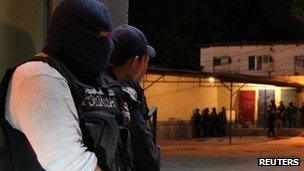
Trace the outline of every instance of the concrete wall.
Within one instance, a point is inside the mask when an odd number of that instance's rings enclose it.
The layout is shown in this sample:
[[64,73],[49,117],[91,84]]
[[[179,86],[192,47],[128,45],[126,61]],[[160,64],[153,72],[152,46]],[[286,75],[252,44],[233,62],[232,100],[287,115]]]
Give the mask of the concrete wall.
[[157,138],[160,139],[179,139],[192,138],[193,136],[193,130],[190,121],[159,121],[157,127]]
[[[33,57],[37,52],[41,51],[44,45],[47,27],[48,11],[47,0],[0,0],[0,78],[2,78],[4,73],[8,67],[12,66],[17,63],[25,59]],[[120,25],[128,23],[128,0],[99,0],[107,6],[111,14],[114,27]],[[53,0],[51,4],[55,5],[61,0]]]
[[[190,122],[174,121],[176,122],[170,121],[166,122],[159,122],[158,129],[157,138],[162,140],[173,139],[183,139],[192,138],[194,137],[192,131],[192,126]],[[242,136],[267,136],[267,128],[235,128],[233,127],[231,132],[233,137]],[[303,129],[301,128],[276,128],[276,136],[288,136],[286,137],[303,135]],[[229,129],[226,129],[226,135],[228,138],[229,134]]]
[[[156,83],[145,91],[145,93],[149,107],[154,105],[158,107],[158,121],[166,121],[171,120],[175,117],[175,120],[190,120],[192,115],[193,109],[198,108],[202,109],[206,107],[210,108],[218,106],[217,85],[219,83],[205,83],[203,88],[200,87],[199,83],[168,83],[160,82]],[[178,81],[178,79],[185,81],[199,81],[194,78],[181,78],[169,76],[165,76],[165,81]],[[147,78],[148,80],[153,81],[157,79],[160,75],[148,75]],[[152,82],[144,82],[144,87],[148,86]],[[207,81],[206,79],[201,81]]]
[[285,45],[254,45],[232,46],[220,46],[201,48],[200,59],[201,57],[201,66],[204,66],[204,71],[213,72],[213,57],[216,56],[226,56],[224,55],[230,56],[232,60],[231,64],[227,64],[220,66],[215,67],[215,71],[234,71],[245,74],[258,75],[268,75],[264,70],[248,70],[248,57],[250,56],[267,55],[271,55],[274,59],[274,73],[271,75],[294,75],[296,71],[299,74],[304,74],[304,68],[302,67],[295,70],[294,63],[294,57],[300,55],[304,55],[304,44],[295,45],[297,44],[287,44]]
[[46,20],[46,0],[0,0],[0,77],[1,79],[5,71],[8,67],[13,65],[21,61],[21,60],[33,57],[36,52],[42,49],[45,36]]

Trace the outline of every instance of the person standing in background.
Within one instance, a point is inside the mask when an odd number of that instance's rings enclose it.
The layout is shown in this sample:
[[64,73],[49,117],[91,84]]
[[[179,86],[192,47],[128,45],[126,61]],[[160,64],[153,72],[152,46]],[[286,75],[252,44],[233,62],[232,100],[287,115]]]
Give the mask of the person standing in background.
[[202,128],[203,136],[205,137],[209,137],[210,135],[210,128],[211,130],[210,125],[210,121],[209,110],[210,109],[206,108],[202,111]]
[[217,129],[218,118],[216,110],[215,106],[214,108],[213,106],[212,111],[210,114],[211,126],[211,135],[212,137],[217,136],[218,128]]
[[195,136],[197,138],[201,137],[201,130],[202,130],[201,128],[202,124],[201,126],[202,121],[202,117],[200,113],[199,109],[195,109],[193,116],[193,122],[194,126]]
[[276,117],[275,108],[273,104],[274,101],[272,99],[271,103],[272,104],[268,106],[267,109],[268,114],[267,117],[268,132],[266,133],[268,133],[268,137],[275,137],[275,123]]
[[220,136],[226,136],[226,127],[227,123],[226,112],[226,108],[224,107],[222,107],[222,111],[220,113],[218,117],[219,117],[219,123],[220,133],[219,131]]
[[290,102],[289,105],[286,110],[287,114],[287,119],[289,123],[289,128],[296,128],[296,112],[297,110],[293,104],[293,102]]
[[280,105],[278,107],[278,117],[282,122],[283,123],[283,127],[287,126],[286,125],[286,108],[284,104],[283,105],[283,101],[280,101]]
[[304,104],[303,102],[299,110],[300,112],[300,119],[302,128],[304,128]]

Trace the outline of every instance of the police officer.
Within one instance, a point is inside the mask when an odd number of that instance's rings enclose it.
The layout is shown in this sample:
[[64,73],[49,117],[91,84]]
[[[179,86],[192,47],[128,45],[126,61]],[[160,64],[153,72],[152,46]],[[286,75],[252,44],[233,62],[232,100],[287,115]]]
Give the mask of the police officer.
[[197,138],[201,137],[201,133],[202,129],[201,126],[202,128],[202,117],[200,113],[199,109],[195,109],[194,113],[193,114],[193,122],[194,126],[195,136]]
[[268,133],[268,137],[275,137],[275,124],[276,116],[277,108],[274,100],[271,100],[271,101],[270,105],[267,106],[267,110],[268,114],[267,117]]
[[226,126],[227,122],[226,113],[226,108],[224,107],[222,107],[222,111],[220,112],[218,117],[219,119],[219,125],[220,131],[219,135],[222,136],[226,136]]
[[211,125],[210,127],[211,123],[209,114],[209,110],[210,109],[206,108],[202,111],[202,122],[203,136],[205,137],[209,137],[211,135],[210,131],[211,129]]
[[302,128],[304,128],[304,104],[303,102],[299,110],[300,112],[300,119]]
[[1,89],[0,102],[1,114],[5,112],[5,117],[1,115],[1,125],[5,130],[11,154],[12,164],[12,170],[25,170],[29,171],[48,170],[76,170],[80,171],[107,170],[126,170],[122,167],[123,160],[115,160],[118,153],[117,147],[120,142],[118,128],[118,117],[121,113],[119,103],[114,92],[100,82],[100,74],[105,68],[113,48],[113,43],[108,36],[112,30],[110,15],[106,7],[97,0],[64,0],[57,7],[51,19],[45,47],[42,54],[34,61],[25,63],[7,72]]
[[295,106],[294,107],[292,100],[289,104],[289,105],[286,110],[287,114],[287,119],[289,123],[289,127],[292,128],[296,128],[296,112],[297,110]]
[[217,128],[218,124],[217,125],[218,121],[218,116],[216,110],[215,106],[214,108],[213,106],[212,111],[210,114],[211,126],[211,136],[214,137],[212,136],[217,136],[218,130],[218,126]]
[[286,108],[284,104],[283,105],[283,101],[280,101],[280,105],[278,107],[278,118],[282,121],[284,128],[286,124],[286,122],[285,124],[286,120]]
[[160,170],[160,149],[155,143],[151,128],[149,126],[147,121],[149,118],[148,113],[148,109],[144,93],[139,83],[140,80],[144,75],[147,70],[149,58],[155,56],[155,49],[149,45],[145,36],[139,29],[129,25],[124,25],[114,29],[111,35],[112,40],[114,41],[115,45],[110,61],[110,65],[107,70],[107,74],[114,80],[118,80],[124,86],[128,88],[123,89],[130,93],[134,100],[128,101],[131,117],[131,122],[129,126],[131,139],[132,151],[135,168],[135,170],[142,171],[142,170],[149,171],[155,171]]

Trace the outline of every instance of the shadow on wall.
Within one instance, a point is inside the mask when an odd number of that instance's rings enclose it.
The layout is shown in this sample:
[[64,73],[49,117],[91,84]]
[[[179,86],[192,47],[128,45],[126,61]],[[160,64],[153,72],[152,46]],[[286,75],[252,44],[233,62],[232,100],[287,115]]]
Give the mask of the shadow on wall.
[[[4,75],[6,70],[9,68],[25,59],[28,59],[34,57],[35,53],[35,47],[33,41],[29,35],[22,29],[11,25],[0,21],[0,77],[1,81]],[[7,151],[7,149],[5,145],[5,141],[2,129],[0,127],[0,170],[10,170],[6,167],[8,167],[8,160],[7,155],[5,155]]]
[[36,51],[35,48],[34,43],[31,37],[26,33],[24,29],[5,23],[0,21],[0,78],[2,79],[7,68],[8,68],[20,62],[25,59],[28,59],[34,57]]

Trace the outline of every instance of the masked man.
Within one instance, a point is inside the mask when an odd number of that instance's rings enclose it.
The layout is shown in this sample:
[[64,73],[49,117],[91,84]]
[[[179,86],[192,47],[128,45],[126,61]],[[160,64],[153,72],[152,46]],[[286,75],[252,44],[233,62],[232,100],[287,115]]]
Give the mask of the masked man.
[[118,100],[114,89],[108,87],[100,81],[100,74],[104,71],[113,48],[113,43],[109,37],[112,27],[110,15],[105,6],[96,0],[63,0],[56,9],[50,22],[46,43],[43,53],[39,54],[37,58],[22,64],[8,71],[1,84],[0,106],[1,112],[6,115],[1,117],[1,125],[5,132],[9,148],[13,170],[37,171],[42,170],[70,170],[79,171],[108,170],[128,170],[123,166],[124,161],[117,159],[119,154],[118,146],[121,145],[118,128],[125,125],[127,109],[122,113],[122,102]]

